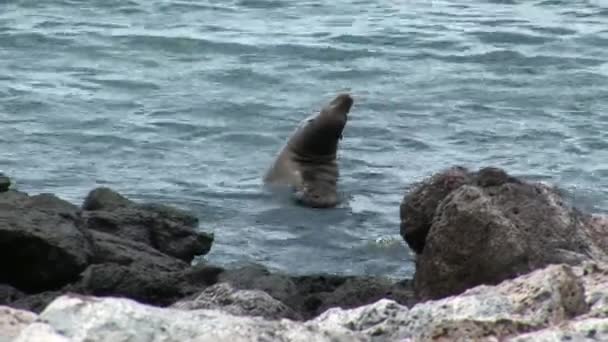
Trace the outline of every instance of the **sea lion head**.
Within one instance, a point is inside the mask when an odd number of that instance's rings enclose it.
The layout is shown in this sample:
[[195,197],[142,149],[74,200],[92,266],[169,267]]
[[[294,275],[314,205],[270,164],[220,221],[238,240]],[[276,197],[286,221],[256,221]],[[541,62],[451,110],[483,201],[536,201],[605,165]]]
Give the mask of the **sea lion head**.
[[335,158],[339,141],[342,137],[342,133],[347,121],[347,116],[354,102],[352,98],[349,94],[339,94],[316,115],[308,119],[292,138],[289,144],[293,151],[302,156],[314,157],[321,158],[325,157],[330,158]]

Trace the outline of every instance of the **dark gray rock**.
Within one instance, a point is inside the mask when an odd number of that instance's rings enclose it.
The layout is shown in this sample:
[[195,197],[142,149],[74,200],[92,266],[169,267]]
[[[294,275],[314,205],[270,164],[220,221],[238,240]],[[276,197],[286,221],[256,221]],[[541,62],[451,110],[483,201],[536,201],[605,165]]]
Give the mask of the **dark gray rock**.
[[11,182],[10,178],[6,176],[2,173],[0,173],[0,192],[5,192],[9,190],[11,183]]
[[0,193],[0,283],[5,283],[27,292],[36,292],[57,289],[77,279],[78,275],[88,264],[91,254],[91,243],[87,234],[79,226],[79,215],[78,208],[52,195],[47,194],[30,197],[26,194],[13,191]]
[[17,299],[7,305],[16,309],[25,310],[33,312],[38,313],[42,312],[51,302],[62,295],[70,292],[71,291],[61,289],[63,290],[51,291],[47,291],[35,294],[24,296]]
[[213,240],[213,235],[197,231],[198,219],[194,216],[184,211],[163,205],[153,204],[146,204],[142,205],[136,204],[107,188],[92,190],[82,208],[95,208],[83,213],[85,225],[88,229],[108,233],[124,239],[137,241],[146,244],[166,254],[190,263],[195,256],[209,253]]
[[90,265],[82,274],[79,282],[75,284],[78,293],[100,296],[126,297],[142,303],[160,306],[167,306],[188,295],[192,294],[184,291],[184,287],[179,272],[164,272],[137,266],[127,266],[108,263],[103,264]]
[[101,210],[105,210],[109,211],[118,208],[131,206],[135,204],[134,202],[128,199],[111,189],[106,187],[98,187],[90,192],[86,197],[82,205],[82,209],[90,211]]
[[329,275],[293,276],[277,273],[272,273],[262,265],[251,264],[227,270],[219,275],[218,281],[228,283],[238,289],[253,289],[263,291],[291,308],[304,319],[309,319],[317,316],[326,310],[332,307],[352,308],[371,303],[381,298],[393,299],[404,305],[412,305],[414,301],[413,285],[409,282],[394,283],[386,279],[379,278]]
[[413,191],[406,193],[400,205],[400,234],[411,249],[417,253],[421,253],[424,247],[425,241],[438,205],[449,193],[463,185],[471,182],[473,178],[471,173],[465,168],[460,166],[455,166],[436,174],[416,186]]
[[25,296],[26,295],[17,289],[9,285],[4,284],[0,284],[0,306],[5,305],[6,305],[11,302],[15,301]]
[[93,240],[93,256],[90,262],[96,264],[109,263],[113,263],[125,266],[137,266],[152,270],[167,272],[172,272],[186,269],[190,265],[183,261],[160,252],[146,244],[141,243],[131,240],[124,239],[110,234],[98,231],[91,231],[91,235]]
[[291,277],[278,273],[272,273],[264,266],[257,264],[246,264],[236,268],[228,269],[219,275],[218,282],[223,282],[228,283],[238,289],[252,289],[264,291],[281,302],[286,302],[292,297],[297,294],[297,288]]
[[[486,168],[472,175],[468,183],[460,186],[438,201],[435,213],[426,224],[430,225],[421,254],[417,257],[414,284],[419,299],[434,299],[456,294],[480,284],[495,284],[553,263],[577,264],[585,260],[606,258],[606,254],[595,242],[589,229],[587,216],[567,205],[557,190],[543,184],[527,183],[510,176],[502,170],[494,168]],[[435,183],[422,185],[434,189]],[[439,174],[435,179],[441,179]]]

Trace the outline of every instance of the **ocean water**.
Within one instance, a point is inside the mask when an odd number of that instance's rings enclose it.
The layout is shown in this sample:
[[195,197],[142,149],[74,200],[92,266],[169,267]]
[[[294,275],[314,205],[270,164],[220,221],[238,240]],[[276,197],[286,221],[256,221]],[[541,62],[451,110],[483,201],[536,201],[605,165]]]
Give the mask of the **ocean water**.
[[[259,262],[272,268],[298,274],[321,272],[411,277],[414,257],[399,236],[399,203],[408,186],[441,169],[458,163],[473,168],[491,165],[503,167],[515,175],[559,184],[577,205],[589,211],[608,212],[608,0],[303,0],[126,0],[25,0],[0,2],[0,170],[12,176],[20,189],[31,193],[50,192],[79,204],[90,189],[107,185],[136,200],[161,202],[192,210],[201,220],[201,228],[217,235],[212,251],[204,259],[217,264]],[[343,204],[332,210],[304,209],[265,192],[260,179],[294,126],[342,91],[351,91],[355,100],[339,151]]]

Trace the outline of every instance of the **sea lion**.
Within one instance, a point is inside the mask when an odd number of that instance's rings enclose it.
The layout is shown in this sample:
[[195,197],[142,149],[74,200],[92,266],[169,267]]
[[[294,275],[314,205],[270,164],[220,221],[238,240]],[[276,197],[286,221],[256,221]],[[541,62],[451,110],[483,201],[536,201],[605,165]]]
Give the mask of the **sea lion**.
[[318,208],[327,208],[336,206],[338,202],[337,183],[339,172],[336,160],[339,139],[342,139],[342,133],[347,121],[347,116],[353,104],[353,98],[348,94],[339,94],[318,113],[302,121],[279,152],[274,162],[263,178],[266,185],[282,185],[294,188],[294,196],[297,202],[306,206]]

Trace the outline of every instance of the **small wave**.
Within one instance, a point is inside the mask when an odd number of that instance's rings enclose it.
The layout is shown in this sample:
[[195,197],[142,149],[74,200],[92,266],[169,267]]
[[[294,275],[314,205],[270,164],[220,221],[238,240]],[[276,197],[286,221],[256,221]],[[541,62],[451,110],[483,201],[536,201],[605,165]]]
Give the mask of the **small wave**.
[[529,34],[515,32],[501,31],[495,31],[491,32],[483,31],[476,31],[468,33],[478,38],[482,42],[488,44],[509,44],[518,45],[522,44],[531,45],[538,45],[543,44],[549,41],[555,40],[555,38],[543,36],[537,36]]
[[108,87],[114,88],[119,90],[140,91],[144,91],[157,90],[161,88],[154,83],[140,80],[135,80],[112,78],[88,77],[82,77],[82,79],[88,82],[101,85]]
[[259,146],[267,146],[278,143],[276,137],[273,135],[261,133],[243,132],[223,132],[209,137],[209,142],[237,142],[241,144]]
[[173,36],[167,36],[147,34],[121,34],[119,35],[113,35],[112,38],[116,39],[122,43],[124,47],[130,49],[137,48],[157,52],[161,51],[185,54],[199,54],[208,53],[215,54],[238,55],[242,53],[262,52],[257,46],[245,44],[223,41],[216,41],[195,37]]
[[35,49],[48,49],[51,51],[55,51],[59,49],[63,46],[71,46],[75,41],[71,38],[51,36],[51,35],[38,32],[18,32],[10,31],[0,34],[0,44],[3,48],[28,49],[30,48]]
[[304,59],[312,61],[328,62],[345,61],[350,61],[362,58],[375,56],[375,53],[367,49],[349,49],[339,48],[327,45],[325,46],[310,46],[294,44],[281,44],[268,47],[271,51],[276,54],[291,57]]
[[223,84],[225,83],[230,84],[239,84],[246,85],[249,87],[265,86],[280,83],[281,79],[277,77],[273,76],[268,73],[262,73],[258,72],[251,67],[238,67],[230,69],[224,69],[211,72],[208,77],[211,80]]
[[483,53],[464,55],[442,55],[428,52],[420,55],[420,57],[430,58],[448,62],[459,63],[469,63],[505,66],[510,65],[518,67],[527,66],[543,67],[552,66],[572,67],[587,66],[598,66],[606,61],[596,58],[557,56],[543,55],[527,56],[522,53],[516,51],[500,49]]
[[241,0],[236,3],[241,7],[259,9],[274,9],[283,8],[291,6],[290,1],[268,0]]

